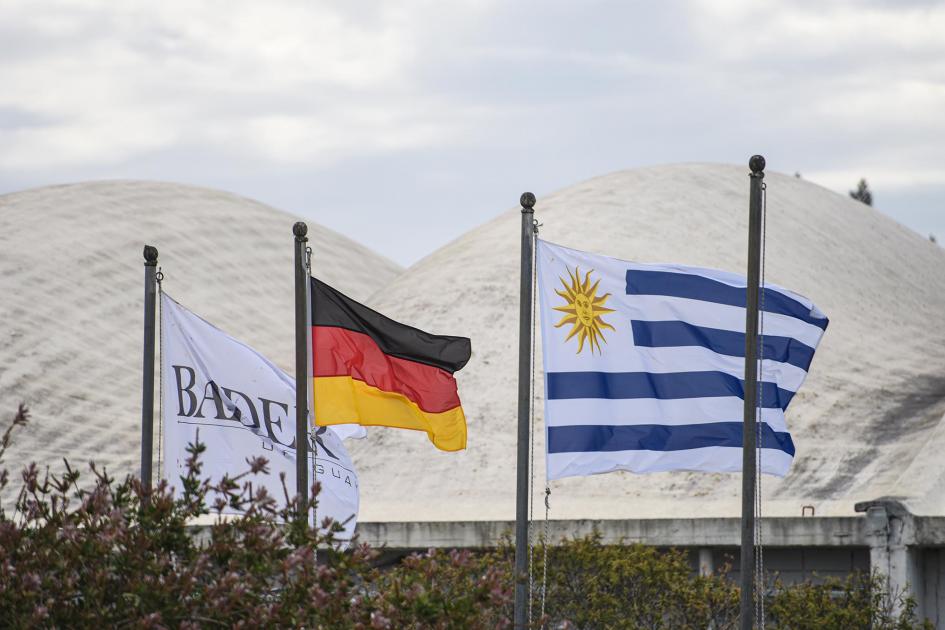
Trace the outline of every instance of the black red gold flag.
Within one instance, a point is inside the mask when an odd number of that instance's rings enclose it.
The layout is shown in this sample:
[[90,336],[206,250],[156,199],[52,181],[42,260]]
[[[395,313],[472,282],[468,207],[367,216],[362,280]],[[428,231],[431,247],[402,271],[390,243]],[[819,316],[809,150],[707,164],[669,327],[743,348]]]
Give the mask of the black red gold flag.
[[437,448],[447,451],[463,450],[466,445],[466,423],[453,374],[468,362],[471,352],[470,339],[462,337],[434,335],[395,321],[357,302],[317,279],[311,278],[313,394],[316,425],[358,424],[366,426],[383,426],[424,431]]

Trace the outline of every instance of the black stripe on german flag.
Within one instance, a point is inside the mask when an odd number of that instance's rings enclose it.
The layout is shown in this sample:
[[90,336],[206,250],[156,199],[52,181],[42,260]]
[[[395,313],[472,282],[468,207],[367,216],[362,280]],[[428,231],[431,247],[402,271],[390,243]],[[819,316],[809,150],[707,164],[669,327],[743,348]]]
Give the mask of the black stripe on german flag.
[[384,353],[388,355],[437,367],[452,373],[462,369],[470,359],[471,345],[469,338],[452,336],[434,335],[393,320],[357,302],[317,279],[311,278],[311,293],[313,326],[337,327],[364,334],[371,338]]

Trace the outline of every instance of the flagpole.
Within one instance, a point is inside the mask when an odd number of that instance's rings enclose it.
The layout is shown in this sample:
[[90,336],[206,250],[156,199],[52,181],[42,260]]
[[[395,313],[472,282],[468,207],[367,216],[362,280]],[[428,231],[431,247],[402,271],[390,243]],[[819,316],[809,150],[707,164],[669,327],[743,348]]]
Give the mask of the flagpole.
[[146,501],[152,488],[153,424],[154,394],[155,327],[156,269],[158,257],[158,249],[146,244],[143,251],[145,272],[144,289],[144,340],[143,363],[142,414],[141,462],[140,477]]
[[529,428],[531,356],[533,272],[534,216],[535,195],[529,192],[521,194],[520,202],[522,207],[521,238],[520,316],[519,347],[517,461],[515,563],[514,625],[515,629],[526,628],[527,590],[528,568],[527,564],[528,524]]
[[295,275],[295,346],[296,368],[296,480],[298,499],[298,517],[301,523],[307,524],[308,494],[308,400],[307,390],[310,385],[308,379],[308,350],[306,346],[308,337],[307,329],[310,324],[307,320],[308,306],[306,302],[308,278],[305,263],[305,257],[307,226],[304,222],[296,222],[293,227],[295,248],[294,253]]
[[754,617],[754,573],[755,559],[754,536],[755,521],[754,517],[756,484],[756,419],[758,384],[758,355],[759,285],[761,246],[762,181],[764,177],[765,159],[759,155],[753,155],[749,161],[750,175],[749,219],[746,318],[743,429],[742,503],[740,575],[741,579],[740,630],[751,630]]

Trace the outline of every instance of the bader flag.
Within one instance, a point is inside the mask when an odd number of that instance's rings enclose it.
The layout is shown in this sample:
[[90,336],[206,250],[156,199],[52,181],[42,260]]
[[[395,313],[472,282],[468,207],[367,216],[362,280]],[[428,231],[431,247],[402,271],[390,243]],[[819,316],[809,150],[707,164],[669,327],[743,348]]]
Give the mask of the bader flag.
[[433,335],[395,321],[355,301],[315,278],[311,278],[311,294],[314,408],[316,425],[332,425],[352,423],[368,426],[382,426],[424,431],[437,448],[448,452],[466,448],[466,422],[453,373],[463,368],[470,358],[471,347],[469,338]]
[[[625,470],[639,473],[674,470],[730,472],[741,471],[746,282],[743,276],[709,269],[663,264],[643,265],[570,249],[538,240],[537,257],[545,379],[546,466],[548,479]],[[787,473],[796,451],[785,422],[785,409],[805,378],[815,351],[829,320],[807,298],[767,283],[760,298],[763,314],[763,360],[759,377],[761,472],[782,476]]]
[[[284,473],[289,494],[295,495],[295,381],[257,352],[214,327],[162,293],[161,304],[165,477],[178,493],[182,492],[181,476],[185,474],[186,447],[198,438],[208,446],[202,457],[203,476],[217,482],[224,474],[236,475],[248,469],[247,458],[260,455],[268,460],[270,475],[250,475],[251,484],[264,486],[279,505],[285,504],[280,473]],[[345,532],[339,537],[350,538],[354,531],[359,505],[358,477],[340,437],[353,436],[364,430],[360,427],[340,426],[334,429],[319,426],[310,436],[310,476],[312,466],[321,485],[316,516],[319,524],[326,516],[344,524]]]

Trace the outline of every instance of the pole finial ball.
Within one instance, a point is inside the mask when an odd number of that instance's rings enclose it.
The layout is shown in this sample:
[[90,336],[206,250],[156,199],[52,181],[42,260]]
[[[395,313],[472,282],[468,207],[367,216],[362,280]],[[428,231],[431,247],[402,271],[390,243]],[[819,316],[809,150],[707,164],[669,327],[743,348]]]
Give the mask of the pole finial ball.
[[533,208],[536,202],[536,198],[534,194],[530,192],[524,192],[520,198],[520,203],[523,209],[529,210]]
[[149,245],[144,245],[143,255],[146,263],[152,265],[156,263],[158,259],[158,251],[156,247]]
[[765,158],[760,155],[753,155],[749,161],[749,167],[752,172],[756,174],[763,172],[765,168],[766,164]]
[[307,234],[307,224],[304,222],[296,222],[293,226],[293,234],[298,238],[304,238]]

